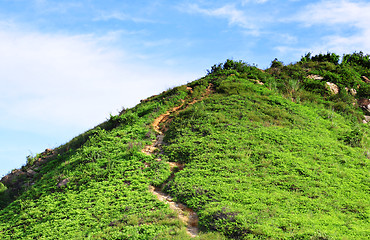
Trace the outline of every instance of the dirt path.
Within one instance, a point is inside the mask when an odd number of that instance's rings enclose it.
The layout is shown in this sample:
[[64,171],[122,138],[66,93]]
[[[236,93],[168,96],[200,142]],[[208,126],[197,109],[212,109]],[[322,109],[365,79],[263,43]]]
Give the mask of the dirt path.
[[[197,236],[199,231],[198,228],[198,217],[196,213],[185,205],[181,203],[177,203],[173,201],[171,196],[161,191],[166,184],[173,179],[175,174],[174,170],[176,167],[181,171],[185,165],[175,162],[166,162],[170,165],[171,171],[171,175],[169,179],[160,187],[149,186],[151,187],[149,189],[160,201],[168,203],[170,208],[177,212],[179,219],[185,223],[187,227],[187,233],[192,237]],[[170,114],[180,109],[183,105],[182,103],[181,105],[173,108],[155,119],[152,125],[155,130],[158,134],[156,140],[150,145],[145,146],[142,152],[149,155],[153,154],[157,149],[160,149],[163,144],[164,133],[160,129],[160,124],[165,123],[168,119]],[[162,159],[158,158],[157,161],[162,161]]]
[[[161,191],[174,177],[175,173],[175,168],[181,171],[184,167],[184,165],[176,162],[166,162],[170,165],[171,171],[171,175],[167,181],[160,187],[150,186],[150,190],[160,201],[168,203],[170,208],[177,212],[179,219],[185,223],[187,227],[187,233],[192,237],[197,236],[199,232],[198,225],[198,217],[196,213],[185,205],[181,203],[174,202],[172,197],[168,194]],[[167,131],[166,126],[159,126],[162,124],[168,123],[170,114],[180,110],[184,105],[186,101],[182,100],[182,104],[173,108],[169,110],[165,113],[156,118],[152,124],[152,126],[158,135],[151,145],[145,146],[142,152],[148,155],[151,155],[158,150],[160,150],[163,143],[164,136],[164,132]],[[213,84],[210,83],[205,92],[198,101],[196,98],[192,101],[186,104],[185,108],[203,99],[207,96],[213,92]],[[157,161],[162,161],[162,159],[158,158]]]

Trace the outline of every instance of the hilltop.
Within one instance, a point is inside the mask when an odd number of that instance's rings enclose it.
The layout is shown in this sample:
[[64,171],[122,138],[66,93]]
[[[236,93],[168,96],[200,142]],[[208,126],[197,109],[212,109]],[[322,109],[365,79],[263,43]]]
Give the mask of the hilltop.
[[4,177],[0,184],[0,239],[261,239],[369,239],[369,207],[370,111],[370,57],[360,52],[341,56],[332,53],[316,55],[307,54],[294,64],[285,65],[277,59],[273,60],[270,68],[263,70],[244,62],[231,60],[212,66],[207,75],[199,79],[148,98],[131,109],[124,109],[117,115],[59,147],[27,158],[27,164]]

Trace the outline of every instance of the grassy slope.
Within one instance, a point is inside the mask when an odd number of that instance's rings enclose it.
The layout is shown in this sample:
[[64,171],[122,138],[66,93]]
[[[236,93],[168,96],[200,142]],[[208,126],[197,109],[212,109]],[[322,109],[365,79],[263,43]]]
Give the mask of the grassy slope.
[[[368,239],[369,196],[365,193],[368,189],[368,159],[364,153],[368,148],[369,126],[357,123],[358,111],[344,102],[353,100],[343,95],[339,100],[334,97],[317,95],[303,89],[302,84],[307,88],[318,85],[303,78],[307,73],[302,66],[270,68],[267,74],[249,66],[242,71],[218,71],[188,85],[194,88],[192,93],[183,86],[154,97],[119,116],[115,116],[95,129],[77,137],[59,150],[60,154],[49,161],[44,167],[40,168],[32,186],[26,188],[16,200],[9,203],[5,199],[7,191],[1,190],[0,239],[150,239],[187,238],[183,226],[165,204],[158,201],[148,190],[149,183],[158,186],[170,176],[170,166],[140,152],[144,145],[149,144],[155,135],[150,125],[156,117],[170,108],[180,104],[182,99],[188,102],[200,97],[209,83],[213,83],[215,92],[203,100],[173,114],[165,140],[169,143],[164,149],[164,158],[173,161],[184,162],[185,166],[167,186],[167,191],[199,213],[201,229],[205,232],[216,231],[232,238],[357,239]],[[328,63],[324,65],[309,63],[312,73],[325,75],[330,71],[340,70]],[[67,177],[70,181],[65,187],[57,188],[56,184]],[[222,238],[219,234],[209,234],[200,236],[208,239]],[[257,85],[253,78],[265,82],[264,86]]]
[[[27,189],[17,200],[0,211],[0,239],[124,239],[128,238],[139,239],[150,239],[156,236],[183,235],[182,224],[164,203],[158,201],[148,190],[149,184],[159,182],[168,177],[170,173],[169,168],[166,164],[155,161],[154,157],[148,156],[140,152],[141,148],[155,137],[150,125],[154,118],[179,102],[186,95],[185,91],[175,89],[148,103],[139,105],[119,117],[112,117],[109,121],[77,138],[65,146],[61,147],[59,151],[63,153],[51,160],[39,170],[35,184]],[[56,184],[67,177],[70,181],[65,187],[57,188]],[[151,168],[145,168],[144,162],[151,164]],[[81,146],[75,149],[65,150],[73,146]],[[90,139],[83,144],[85,138]]]
[[356,125],[337,113],[315,105],[300,105],[284,98],[251,81],[235,76],[228,76],[217,88],[218,93],[180,113],[171,124],[165,140],[170,144],[165,148],[165,153],[171,161],[186,162],[186,168],[177,174],[168,191],[179,200],[198,210],[201,225],[205,231],[214,230],[222,232],[229,237],[286,238],[307,239],[321,237],[339,239],[366,239],[369,233],[368,214],[368,161],[362,148],[354,148],[337,140]]

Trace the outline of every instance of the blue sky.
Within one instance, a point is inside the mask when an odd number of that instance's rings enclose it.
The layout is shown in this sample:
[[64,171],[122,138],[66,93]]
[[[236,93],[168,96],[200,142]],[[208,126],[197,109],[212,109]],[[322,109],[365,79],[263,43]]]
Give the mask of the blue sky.
[[370,1],[338,0],[334,1],[322,0],[317,1],[291,0],[237,0],[233,1],[187,0],[172,1],[166,0],[135,1],[113,0],[98,1],[90,0],[69,1],[45,0],[0,0],[0,177],[15,168],[19,168],[25,163],[27,155],[39,153],[46,148],[54,148],[107,119],[110,114],[115,114],[124,107],[132,107],[142,99],[167,89],[202,77],[213,64],[224,62],[227,58],[244,61],[267,69],[273,59],[277,58],[287,64],[298,60],[307,52],[317,53],[330,51],[339,54],[361,51],[370,54]]

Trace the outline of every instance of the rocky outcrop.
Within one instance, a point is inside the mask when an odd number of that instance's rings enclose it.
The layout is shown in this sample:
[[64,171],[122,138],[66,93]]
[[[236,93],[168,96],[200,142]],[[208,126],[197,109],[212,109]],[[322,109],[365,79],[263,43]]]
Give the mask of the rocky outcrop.
[[370,83],[370,79],[365,76],[360,77],[362,78],[362,80],[366,83]]
[[365,115],[364,117],[365,119],[364,118],[363,123],[365,123],[365,124],[370,122],[370,116]]
[[334,95],[338,94],[339,93],[339,89],[337,85],[333,83],[329,82],[326,82],[325,87]]
[[348,92],[353,96],[355,96],[357,94],[357,90],[352,88],[350,90],[347,86],[345,89],[347,93]]
[[306,77],[312,79],[317,80],[323,80],[324,78],[322,76],[312,74],[310,75],[309,75]]
[[256,81],[254,82],[260,85],[264,85],[265,84],[257,79],[253,80]]
[[363,109],[366,112],[370,112],[370,99],[362,98],[363,99],[359,99],[358,102],[359,107]]
[[15,169],[10,173],[2,178],[1,181],[3,184],[9,188],[10,187],[17,187],[17,186],[21,184],[19,184],[20,180],[26,179],[27,173],[19,169]]
[[58,189],[59,188],[60,188],[67,185],[68,182],[70,181],[69,178],[67,178],[62,180],[57,184]]
[[8,188],[19,189],[23,187],[21,186],[27,186],[26,182],[27,183],[34,181],[32,179],[37,175],[37,171],[41,166],[47,162],[53,157],[54,157],[56,153],[54,150],[50,149],[46,149],[43,153],[40,154],[40,157],[35,160],[32,164],[28,164],[20,169],[16,169],[2,178],[0,181]]

